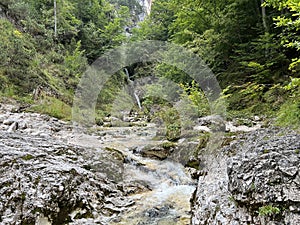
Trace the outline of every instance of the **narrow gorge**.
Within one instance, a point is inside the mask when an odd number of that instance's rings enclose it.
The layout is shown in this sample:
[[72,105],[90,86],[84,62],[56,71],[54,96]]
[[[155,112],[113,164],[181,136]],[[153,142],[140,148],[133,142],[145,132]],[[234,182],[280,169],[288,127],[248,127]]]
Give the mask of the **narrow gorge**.
[[44,115],[20,112],[20,108],[16,106],[1,104],[1,191],[0,214],[1,224],[37,224],[41,225],[76,224],[176,224],[181,225],[198,224],[299,224],[300,219],[299,210],[300,197],[299,179],[300,143],[299,134],[284,129],[272,128],[256,128],[245,133],[246,126],[237,126],[227,122],[227,131],[222,138],[222,147],[211,153],[209,147],[195,139],[195,135],[207,132],[203,127],[209,128],[214,122],[214,118],[204,118],[199,120],[202,130],[195,128],[194,135],[184,135],[176,142],[169,142],[163,138],[159,127],[133,115],[128,115],[122,121],[115,118],[107,118],[103,126],[98,126],[87,132],[76,133],[70,124]]
[[298,0],[180,0],[0,0],[0,225],[300,225],[300,61],[299,52],[300,6]]

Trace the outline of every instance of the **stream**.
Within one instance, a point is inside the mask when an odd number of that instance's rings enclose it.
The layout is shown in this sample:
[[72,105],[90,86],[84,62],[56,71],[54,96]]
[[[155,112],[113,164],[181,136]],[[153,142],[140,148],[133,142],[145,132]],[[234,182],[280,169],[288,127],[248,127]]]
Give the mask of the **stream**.
[[[191,223],[191,204],[190,200],[196,188],[197,180],[191,178],[190,171],[181,164],[174,156],[178,152],[174,150],[165,155],[163,145],[175,144],[166,141],[162,136],[156,124],[145,122],[144,119],[130,118],[137,121],[125,123],[119,119],[118,123],[123,122],[122,126],[111,125],[107,126],[97,126],[87,129],[75,129],[71,124],[48,116],[35,113],[18,113],[18,106],[0,105],[0,110],[1,168],[0,192],[2,196],[0,200],[0,224],[19,224],[14,221],[21,221],[26,224],[50,225],[69,224],[103,224],[107,225],[124,224],[133,225],[152,224],[175,224],[186,225]],[[150,146],[151,150],[145,156],[145,148]]]
[[192,179],[181,163],[166,159],[161,161],[154,159],[143,157],[138,153],[141,147],[149,145],[158,145],[164,142],[161,140],[156,140],[156,131],[155,124],[150,123],[143,127],[99,127],[94,135],[79,135],[71,140],[73,144],[97,148],[112,149],[123,154],[125,158],[125,165],[118,165],[123,168],[111,176],[111,179],[121,178],[120,182],[136,184],[140,184],[146,188],[138,193],[129,194],[128,198],[136,203],[133,206],[126,210],[119,216],[109,221],[109,224],[135,224],[139,225],[146,224],[176,224],[185,225],[190,224],[191,216],[191,206],[190,200],[196,187],[196,181]]

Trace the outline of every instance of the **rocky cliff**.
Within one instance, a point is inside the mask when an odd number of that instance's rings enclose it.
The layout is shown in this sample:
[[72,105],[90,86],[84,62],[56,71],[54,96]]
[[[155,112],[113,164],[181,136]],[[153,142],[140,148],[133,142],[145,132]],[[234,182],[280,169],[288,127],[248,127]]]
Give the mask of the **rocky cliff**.
[[271,127],[270,129],[262,129],[236,137],[236,140],[229,145],[217,152],[207,152],[201,156],[204,166],[205,171],[204,176],[200,177],[193,204],[194,203],[192,224],[228,224],[232,225],[251,224],[285,224],[293,225],[300,224],[300,175],[299,171],[300,159],[300,135],[293,132]]

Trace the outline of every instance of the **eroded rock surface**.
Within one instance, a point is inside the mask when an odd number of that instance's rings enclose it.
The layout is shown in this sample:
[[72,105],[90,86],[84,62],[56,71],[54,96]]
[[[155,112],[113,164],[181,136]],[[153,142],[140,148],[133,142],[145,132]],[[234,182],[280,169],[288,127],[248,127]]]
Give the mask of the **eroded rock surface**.
[[270,129],[258,130],[241,136],[235,141],[218,152],[207,152],[203,157],[206,172],[204,176],[200,177],[196,194],[193,202],[194,206],[192,224],[228,224],[232,225],[249,224],[286,224],[293,225],[300,224],[300,175],[299,171],[300,159],[300,135],[295,133],[274,128]]
[[[100,224],[105,223],[105,218],[121,212],[126,206],[135,203],[124,201],[123,196],[122,189],[108,179],[106,174],[97,171],[97,168],[88,168],[87,165],[94,164],[98,160],[90,162],[85,154],[90,154],[89,150],[66,144],[57,140],[47,138],[7,133],[1,131],[0,134],[0,197],[0,220],[1,224],[36,224],[40,217],[46,217],[51,224],[62,224],[68,222],[72,222],[75,224],[82,224],[85,220],[86,224],[91,224],[88,219],[92,219],[93,223]],[[99,167],[101,167],[101,161],[98,161]]]
[[0,224],[10,225],[27,224],[25,225],[94,224],[172,224],[185,225],[189,223],[191,217],[189,200],[195,188],[196,181],[191,178],[189,173],[179,161],[172,158],[158,160],[142,156],[140,152],[133,149],[142,149],[146,146],[153,146],[152,150],[159,146],[163,146],[156,151],[170,150],[175,146],[162,140],[153,139],[157,132],[151,124],[145,124],[148,126],[104,127],[96,126],[87,130],[77,127],[73,131],[71,125],[62,121],[47,116],[34,113],[25,113],[6,105],[0,109]]
[[128,188],[126,184],[117,182],[122,171],[123,161],[117,155],[99,148],[82,147],[67,142],[67,138],[72,137],[71,126],[64,122],[47,116],[34,113],[14,113],[15,106],[3,105],[0,110],[0,224],[6,225],[15,224],[38,224],[42,225],[59,224],[106,224],[122,211],[135,204],[132,200],[126,198]]

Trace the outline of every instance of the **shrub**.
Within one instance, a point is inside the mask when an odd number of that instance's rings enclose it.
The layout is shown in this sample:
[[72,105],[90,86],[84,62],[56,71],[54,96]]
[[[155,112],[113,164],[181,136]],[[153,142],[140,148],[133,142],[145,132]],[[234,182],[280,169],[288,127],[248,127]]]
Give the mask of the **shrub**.
[[281,210],[277,207],[273,207],[272,205],[265,205],[267,206],[263,206],[258,209],[258,212],[260,216],[270,216],[275,214],[279,214]]
[[277,116],[277,121],[278,125],[287,126],[289,126],[293,128],[299,128],[300,124],[300,78],[291,78],[291,82],[287,85],[282,88],[287,91],[290,95],[288,101],[281,106]]
[[282,105],[278,113],[277,120],[277,124],[281,126],[289,126],[293,128],[298,128],[300,125],[300,100],[296,101],[289,101]]

